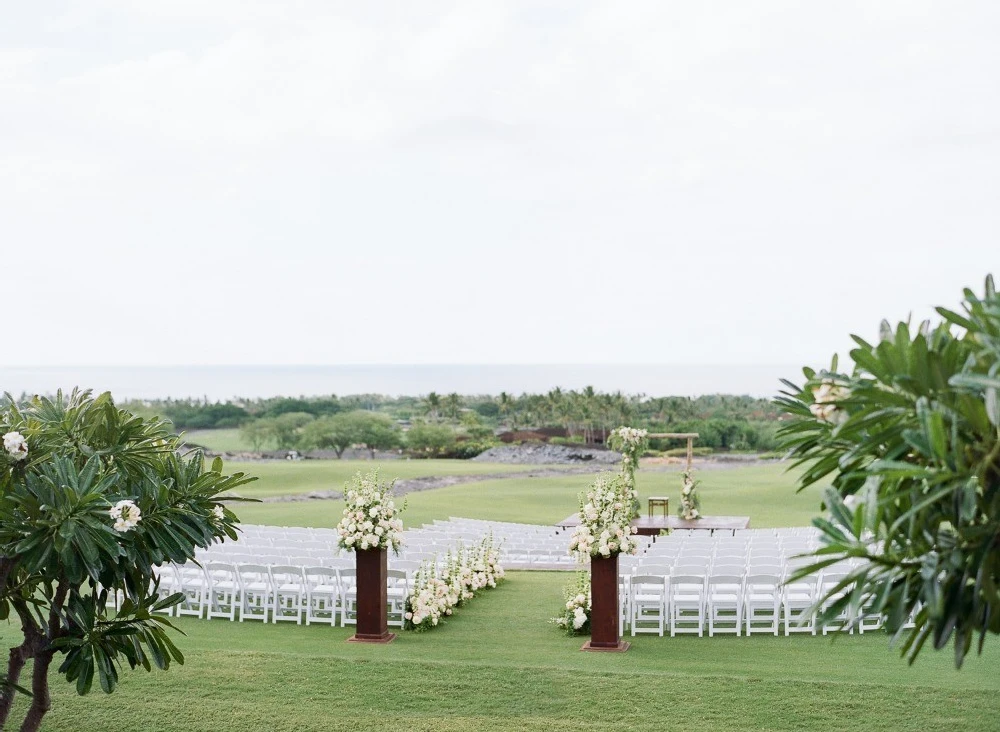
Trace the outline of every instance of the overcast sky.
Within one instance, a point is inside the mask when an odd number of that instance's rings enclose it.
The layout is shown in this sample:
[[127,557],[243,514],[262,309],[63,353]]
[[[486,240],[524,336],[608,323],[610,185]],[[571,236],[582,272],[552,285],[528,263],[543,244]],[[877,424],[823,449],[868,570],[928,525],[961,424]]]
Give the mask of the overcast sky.
[[0,27],[0,226],[5,322],[0,364],[675,363],[823,363],[855,333],[875,337],[879,320],[958,303],[963,285],[980,289],[986,272],[1000,272],[1000,9],[996,2],[729,3],[673,2],[368,2],[216,0],[87,0],[83,2],[6,2]]

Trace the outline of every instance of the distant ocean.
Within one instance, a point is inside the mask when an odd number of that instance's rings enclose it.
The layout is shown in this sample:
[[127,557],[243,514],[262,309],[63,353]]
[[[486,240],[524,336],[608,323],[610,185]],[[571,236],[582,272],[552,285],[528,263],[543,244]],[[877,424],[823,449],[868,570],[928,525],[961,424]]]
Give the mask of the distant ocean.
[[119,367],[115,366],[47,367],[0,367],[0,390],[14,393],[49,393],[78,386],[101,391],[110,390],[116,398],[207,398],[214,401],[238,397],[306,396],[375,393],[394,396],[457,392],[461,394],[542,393],[554,388],[579,389],[589,385],[598,390],[652,396],[691,396],[718,393],[771,397],[780,389],[779,378],[800,379],[800,367],[789,365],[661,365],[637,364],[615,365],[540,365],[361,365],[339,366],[215,366]]

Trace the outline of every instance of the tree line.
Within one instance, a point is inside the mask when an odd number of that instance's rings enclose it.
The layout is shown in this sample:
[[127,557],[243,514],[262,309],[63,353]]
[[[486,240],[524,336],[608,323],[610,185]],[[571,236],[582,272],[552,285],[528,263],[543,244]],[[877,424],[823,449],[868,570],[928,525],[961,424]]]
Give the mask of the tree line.
[[[539,429],[562,430],[555,440],[588,444],[604,442],[610,430],[624,423],[658,432],[699,432],[698,447],[720,450],[773,450],[781,412],[770,400],[738,395],[705,395],[697,397],[652,397],[600,391],[588,386],[580,390],[555,389],[543,394],[461,395],[457,393],[394,397],[374,394],[211,401],[207,399],[160,400],[129,403],[136,412],[168,418],[178,430],[240,427],[245,441],[256,449],[330,449],[340,454],[350,446],[361,445],[373,451],[405,447],[416,454],[464,454],[495,444],[497,432],[511,431],[528,435]],[[668,450],[682,446],[676,441],[652,440],[651,449]]]

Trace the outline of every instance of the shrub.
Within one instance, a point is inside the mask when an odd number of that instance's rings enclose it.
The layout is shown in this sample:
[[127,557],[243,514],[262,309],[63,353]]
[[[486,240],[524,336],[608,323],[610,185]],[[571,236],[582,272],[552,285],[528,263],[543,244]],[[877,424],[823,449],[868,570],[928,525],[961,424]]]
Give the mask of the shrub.
[[[914,333],[908,323],[882,324],[880,341],[874,345],[854,335],[853,371],[839,371],[836,356],[829,370],[804,369],[805,383],[801,388],[790,382],[778,402],[793,418],[781,429],[781,439],[801,468],[800,489],[830,479],[833,485],[823,493],[829,516],[815,519],[824,546],[801,576],[850,558],[860,563],[823,601],[829,605],[820,609],[820,622],[828,622],[844,611],[856,618],[861,611],[886,615],[888,629],[903,640],[901,649],[912,663],[928,640],[939,650],[953,641],[956,665],[960,666],[975,637],[980,652],[988,635],[1000,633],[1000,428],[1000,300],[991,277],[987,279],[983,298],[966,289],[962,314],[938,307],[943,321],[934,326],[925,321]],[[915,628],[907,634],[905,627],[911,618]]]

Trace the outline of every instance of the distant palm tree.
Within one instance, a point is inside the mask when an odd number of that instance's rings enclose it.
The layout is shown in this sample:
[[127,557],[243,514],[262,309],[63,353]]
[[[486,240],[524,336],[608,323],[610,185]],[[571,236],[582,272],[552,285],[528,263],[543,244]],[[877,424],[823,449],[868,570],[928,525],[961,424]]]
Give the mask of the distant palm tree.
[[439,395],[432,391],[424,398],[424,409],[429,419],[436,421],[439,416],[441,405],[441,400]]
[[445,399],[444,405],[445,407],[445,413],[453,420],[457,421],[462,407],[462,399],[460,395],[456,393],[450,393]]
[[501,420],[506,426],[510,427],[510,419],[514,410],[514,402],[510,395],[504,391],[502,391],[499,396],[498,404]]

